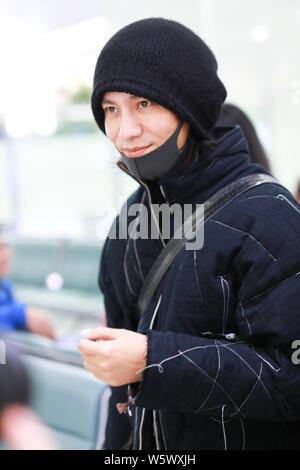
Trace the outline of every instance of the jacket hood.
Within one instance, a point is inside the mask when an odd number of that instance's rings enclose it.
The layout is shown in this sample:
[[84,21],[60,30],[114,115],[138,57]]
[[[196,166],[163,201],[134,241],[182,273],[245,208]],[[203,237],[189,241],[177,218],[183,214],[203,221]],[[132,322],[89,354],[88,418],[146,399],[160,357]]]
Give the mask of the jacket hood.
[[250,174],[259,173],[263,173],[268,174],[268,172],[259,165],[252,163],[250,159],[248,145],[245,137],[240,127],[236,126],[234,127],[224,127],[216,128],[214,132],[215,145],[212,150],[202,153],[196,151],[195,156],[189,165],[187,165],[184,169],[182,165],[174,172],[157,181],[160,186],[162,186],[169,203],[195,202],[203,203],[217,191],[223,187],[237,179]]

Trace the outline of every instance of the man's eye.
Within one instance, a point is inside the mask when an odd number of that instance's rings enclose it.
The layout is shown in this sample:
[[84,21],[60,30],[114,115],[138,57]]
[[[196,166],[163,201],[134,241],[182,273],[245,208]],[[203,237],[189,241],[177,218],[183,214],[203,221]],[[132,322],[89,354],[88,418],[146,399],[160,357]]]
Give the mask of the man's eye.
[[147,100],[143,100],[141,101],[140,101],[139,105],[141,106],[139,107],[146,108],[150,106],[150,102]]
[[111,106],[104,108],[104,112],[107,113],[111,114],[114,113],[115,107]]

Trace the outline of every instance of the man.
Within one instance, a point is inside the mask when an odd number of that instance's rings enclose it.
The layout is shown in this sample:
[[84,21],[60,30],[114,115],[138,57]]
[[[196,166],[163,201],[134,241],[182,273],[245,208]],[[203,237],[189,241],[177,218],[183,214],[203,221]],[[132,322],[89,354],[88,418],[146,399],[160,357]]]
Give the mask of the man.
[[[140,238],[131,236],[133,217],[128,217],[126,228],[130,231],[128,238],[108,236],[104,247],[100,272],[100,285],[105,298],[108,326],[84,332],[79,347],[87,369],[113,387],[105,447],[109,449],[121,448],[129,438],[130,431],[126,419],[132,420],[132,449],[275,449],[300,447],[300,371],[292,358],[293,342],[300,337],[300,291],[299,286],[300,214],[290,193],[275,182],[253,188],[229,203],[205,223],[203,248],[191,250],[182,248],[168,269],[140,317],[139,296],[150,268],[170,240],[161,232],[165,221],[156,219],[159,237]],[[170,218],[174,203],[180,206],[203,204],[218,191],[241,178],[268,172],[250,162],[247,144],[239,127],[213,129],[227,92],[218,76],[216,59],[205,43],[194,33],[179,23],[159,18],[150,18],[132,23],[115,34],[101,52],[95,70],[92,109],[97,123],[122,156],[118,166],[141,185],[127,202],[128,208],[137,203],[148,209],[151,221],[155,218],[154,204],[168,203]],[[121,213],[113,227],[124,229],[124,219]],[[115,404],[119,411],[128,411],[127,415],[117,415]],[[129,400],[126,405],[126,390],[129,383]]]
[[2,239],[0,233],[0,331],[7,331],[19,329],[31,331],[33,333],[45,336],[51,339],[55,339],[55,335],[53,327],[46,313],[36,308],[28,306],[15,300],[13,292],[12,284],[7,278],[10,270],[11,252],[6,242]]

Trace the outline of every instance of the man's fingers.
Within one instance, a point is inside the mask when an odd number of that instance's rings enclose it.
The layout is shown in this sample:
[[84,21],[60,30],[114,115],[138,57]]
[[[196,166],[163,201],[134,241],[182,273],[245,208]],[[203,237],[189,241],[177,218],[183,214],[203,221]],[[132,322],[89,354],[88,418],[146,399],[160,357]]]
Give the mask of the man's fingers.
[[99,351],[99,342],[90,340],[85,338],[81,338],[78,344],[78,350],[79,350],[81,354],[86,355],[92,355],[92,356],[101,354],[101,351]]
[[120,331],[120,329],[105,327],[97,327],[99,328],[83,330],[80,332],[81,337],[91,340],[104,339],[102,340],[114,339],[120,336],[121,329]]
[[100,361],[103,356],[104,359],[111,355],[112,351],[112,346],[110,341],[102,341],[100,340],[96,341],[84,338],[83,338],[79,340],[78,345],[78,349],[81,354],[85,356],[93,357],[97,356],[97,357]]

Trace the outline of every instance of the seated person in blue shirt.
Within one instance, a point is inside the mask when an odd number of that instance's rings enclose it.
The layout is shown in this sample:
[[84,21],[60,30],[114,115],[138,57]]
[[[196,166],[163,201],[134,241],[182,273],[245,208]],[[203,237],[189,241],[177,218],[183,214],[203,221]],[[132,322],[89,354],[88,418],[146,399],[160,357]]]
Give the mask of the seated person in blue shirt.
[[41,310],[29,306],[23,303],[18,302],[14,297],[12,288],[12,284],[7,278],[10,269],[11,251],[0,235],[0,331],[6,331],[18,329],[27,330],[33,333],[45,336],[51,339],[55,339],[54,329],[46,313]]

